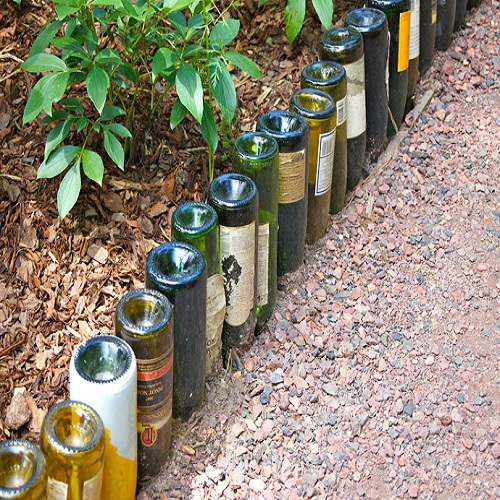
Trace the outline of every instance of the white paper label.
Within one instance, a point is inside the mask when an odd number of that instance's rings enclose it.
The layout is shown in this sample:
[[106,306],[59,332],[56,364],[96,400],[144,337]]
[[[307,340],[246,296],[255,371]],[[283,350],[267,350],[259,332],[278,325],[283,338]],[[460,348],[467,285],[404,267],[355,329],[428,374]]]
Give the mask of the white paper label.
[[337,126],[341,125],[346,121],[347,117],[347,98],[346,96],[336,102],[337,114]]
[[420,40],[420,0],[411,0],[411,7],[410,30],[410,35],[409,58],[411,60],[416,58],[419,56]]
[[366,129],[366,113],[365,90],[365,77],[364,56],[357,61],[345,65],[347,80],[347,139],[351,139],[360,136]]
[[305,196],[306,153],[305,149],[295,152],[279,153],[279,162],[278,203],[283,204],[293,203],[302,200]]
[[268,278],[269,258],[269,223],[259,224],[258,241],[258,265],[257,288],[257,306],[265,306],[268,302],[268,292],[269,282]]
[[319,139],[319,145],[317,169],[316,176],[315,195],[318,196],[330,190],[332,182],[332,178],[334,159],[335,139],[336,131],[335,129],[325,134],[320,134]]
[[83,491],[82,500],[95,500],[100,498],[101,494],[102,481],[103,473],[103,466],[100,470],[96,475],[90,479],[84,481],[83,486]]
[[49,500],[67,500],[68,484],[57,480],[50,477],[48,477],[47,484],[47,496]]
[[239,326],[245,322],[254,306],[255,253],[255,221],[248,225],[239,227],[220,226],[220,239],[222,270],[226,295],[226,312],[225,321],[232,326]]
[[206,335],[206,347],[207,351],[206,364],[206,374],[212,373],[218,366],[221,355],[221,338],[225,313],[226,301],[225,303],[224,280],[222,275],[218,274],[214,274],[207,279],[207,312]]

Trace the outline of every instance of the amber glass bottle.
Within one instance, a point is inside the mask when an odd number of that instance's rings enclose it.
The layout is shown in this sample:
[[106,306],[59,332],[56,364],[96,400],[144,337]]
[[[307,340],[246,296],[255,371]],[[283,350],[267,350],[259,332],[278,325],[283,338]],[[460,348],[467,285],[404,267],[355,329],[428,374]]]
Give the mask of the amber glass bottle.
[[46,485],[47,481],[47,475],[44,456],[39,448],[31,442],[23,440],[11,440],[0,443],[0,500],[45,500],[47,497]]
[[450,45],[455,21],[456,5],[456,0],[437,0],[437,16],[436,33],[435,48],[441,51],[446,51]]
[[420,44],[419,67],[420,76],[422,76],[428,71],[432,64],[434,55],[436,32],[437,10],[437,0],[421,0],[420,9]]
[[47,486],[48,499],[57,499],[74,500],[99,499],[101,495],[105,442],[104,427],[101,419],[94,409],[82,402],[68,400],[56,404],[49,409],[43,421],[41,433],[41,448],[45,456],[48,477]]
[[303,68],[301,78],[301,88],[314,88],[322,90],[331,96],[334,100],[336,104],[337,118],[335,140],[334,161],[333,168],[330,205],[330,214],[338,213],[343,207],[346,193],[347,177],[347,122],[346,124],[347,112],[346,104],[347,98],[347,81],[345,69],[341,64],[331,61],[318,61],[307,65]]
[[174,306],[174,360],[173,383],[173,416],[185,421],[189,419],[193,411],[201,406],[203,401],[206,367],[206,331],[207,279],[206,262],[201,252],[190,244],[176,241],[162,244],[149,253],[146,263],[146,286],[159,291],[165,295]]
[[199,250],[205,258],[207,265],[207,309],[206,332],[206,376],[217,370],[222,366],[222,332],[226,305],[225,300],[224,283],[220,268],[220,247],[218,217],[215,209],[206,203],[196,202],[188,202],[179,206],[171,216],[172,240],[189,243]]
[[233,146],[232,155],[233,170],[250,178],[255,182],[259,195],[258,266],[257,289],[257,320],[260,325],[270,318],[276,305],[277,287],[277,248],[279,155],[278,144],[272,136],[261,132],[248,132],[236,138]]
[[278,208],[277,272],[279,276],[297,270],[303,261],[306,233],[307,217],[308,187],[309,128],[306,120],[298,114],[287,111],[273,111],[260,116],[257,121],[257,130],[272,136],[278,142],[279,152]]
[[305,118],[309,125],[309,174],[308,197],[308,209],[306,242],[312,244],[324,235],[328,224],[330,204],[336,127],[336,105],[334,100],[328,93],[312,88],[306,88],[295,92],[290,101],[290,109]]
[[137,363],[137,431],[138,453],[138,482],[145,482],[157,475],[168,458],[171,441],[174,339],[173,334],[173,314],[171,304],[163,294],[155,290],[147,289],[137,289],[129,292],[121,298],[117,305],[115,313],[115,334],[126,341],[134,351]]

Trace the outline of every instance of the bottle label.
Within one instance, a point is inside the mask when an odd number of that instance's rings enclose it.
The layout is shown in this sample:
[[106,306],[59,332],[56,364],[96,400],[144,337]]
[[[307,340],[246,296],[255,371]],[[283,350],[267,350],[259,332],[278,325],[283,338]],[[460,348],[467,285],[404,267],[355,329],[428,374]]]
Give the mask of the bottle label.
[[138,408],[152,408],[160,406],[166,403],[171,396],[172,391],[173,369],[173,344],[168,351],[163,355],[157,358],[144,360],[145,359],[137,359],[137,402]]
[[346,121],[347,117],[347,96],[346,96],[336,102],[337,118],[337,126],[341,125]]
[[172,416],[172,412],[171,403],[163,407],[157,412],[150,414],[143,414],[138,408],[137,425],[137,430],[140,442],[143,446],[148,447],[154,445],[158,438],[158,433],[170,420]]
[[217,367],[221,354],[222,343],[221,339],[224,320],[226,303],[225,299],[224,282],[222,275],[218,274],[214,274],[207,279],[207,311],[206,334],[206,342],[207,356],[206,360],[207,368],[207,373],[211,373]]
[[347,80],[347,139],[351,139],[360,136],[366,129],[366,112],[365,89],[365,73],[364,56],[358,60],[345,65]]
[[47,497],[51,500],[67,500],[68,484],[62,482],[48,476],[47,483]]
[[283,204],[293,203],[302,200],[305,196],[305,183],[306,161],[306,150],[304,149],[299,151],[286,153],[279,153],[279,171],[278,194],[278,203]]
[[257,306],[265,306],[268,302],[268,294],[269,282],[268,278],[269,258],[269,236],[270,232],[269,227],[269,223],[259,224],[258,241],[258,265],[257,288]]
[[408,69],[409,59],[409,50],[410,28],[411,10],[409,10],[400,14],[399,36],[398,47],[398,72],[402,72]]
[[327,192],[331,189],[334,158],[335,141],[336,133],[336,128],[326,134],[320,134],[319,139],[318,161],[317,166],[315,191],[315,195],[318,196]]
[[432,0],[431,9],[432,15],[431,22],[432,24],[436,24],[437,20],[437,0]]
[[410,60],[416,59],[419,55],[420,41],[420,0],[411,0],[411,7],[410,30],[409,55]]
[[83,482],[83,489],[82,500],[94,500],[100,498],[101,494],[102,483],[103,471],[103,467],[101,467],[99,471],[95,476]]
[[245,226],[235,227],[220,226],[220,240],[222,271],[224,277],[226,298],[226,310],[225,321],[232,326],[240,326],[246,321],[254,307],[255,254],[256,250],[255,245],[255,221]]

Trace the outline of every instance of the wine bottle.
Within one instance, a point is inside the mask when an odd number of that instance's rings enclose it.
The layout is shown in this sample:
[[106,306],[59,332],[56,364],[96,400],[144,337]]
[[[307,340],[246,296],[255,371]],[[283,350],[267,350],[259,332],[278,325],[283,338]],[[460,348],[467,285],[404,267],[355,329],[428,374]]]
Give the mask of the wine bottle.
[[322,34],[319,40],[319,51],[321,60],[328,60],[340,63],[344,65],[347,77],[347,191],[353,191],[362,178],[366,149],[366,112],[365,89],[365,71],[363,37],[358,31],[350,27],[338,27]]
[[103,422],[106,440],[104,459],[103,481],[101,500],[113,500],[117,498],[133,500],[135,496],[137,477],[137,365],[135,356],[130,346],[123,340],[114,336],[104,335],[91,338],[76,346],[71,358],[69,374],[71,399],[89,404],[99,415]]
[[428,71],[432,64],[434,55],[436,32],[437,10],[437,0],[421,0],[420,11],[420,44],[419,67],[420,76],[422,76]]
[[467,9],[472,9],[476,7],[480,4],[482,0],[468,0],[467,5]]
[[174,212],[171,219],[172,237],[173,241],[181,241],[191,244],[201,252],[205,258],[207,265],[207,307],[206,330],[206,376],[221,368],[222,358],[222,332],[226,307],[225,298],[224,283],[220,268],[220,251],[218,218],[214,208],[205,203],[197,202],[188,202],[179,206]]
[[308,192],[309,127],[306,120],[299,115],[288,111],[272,111],[258,117],[256,129],[271,136],[277,141],[279,149],[278,209],[277,275],[280,276],[297,270],[303,261],[306,235]]
[[453,31],[455,32],[459,30],[461,27],[464,20],[465,15],[467,8],[467,0],[456,0],[456,5],[455,18]]
[[450,47],[455,19],[456,5],[456,0],[437,0],[437,16],[436,33],[435,46],[437,50],[445,51]]
[[11,440],[0,443],[0,500],[45,500],[47,496],[46,486],[47,482],[47,474],[44,456],[38,446],[26,440]]
[[190,244],[176,241],[162,244],[149,252],[146,262],[146,286],[159,291],[165,295],[174,306],[174,360],[173,383],[173,416],[185,421],[190,418],[194,410],[200,407],[203,401],[206,367],[206,331],[207,279],[206,262],[201,252]]
[[171,304],[164,295],[157,291],[149,289],[136,289],[125,294],[117,304],[115,312],[115,334],[127,342],[135,354],[137,365],[137,426],[136,431],[138,446],[138,482],[144,483],[157,475],[168,458],[171,441],[172,414],[173,366],[174,347],[173,328],[173,314]]
[[303,68],[301,76],[301,88],[314,88],[322,90],[331,96],[336,103],[337,119],[335,139],[334,159],[330,203],[330,214],[336,214],[343,208],[345,199],[347,180],[347,126],[346,122],[347,114],[346,110],[347,92],[347,81],[345,69],[341,64],[331,61],[319,61],[308,64]]
[[388,70],[388,48],[389,44],[387,16],[380,9],[366,8],[361,8],[349,12],[345,18],[345,25],[354,28],[363,35],[365,71],[366,123],[366,153],[372,159],[376,159],[385,147],[388,113],[388,90],[387,86]]
[[228,360],[232,348],[248,348],[253,341],[256,324],[258,258],[258,241],[259,201],[257,187],[252,179],[237,173],[226,173],[215,178],[209,185],[207,198],[208,202],[216,211],[219,219],[220,235],[220,256],[226,296],[226,312],[222,337],[223,349],[223,357]]
[[336,103],[330,95],[320,90],[312,88],[301,89],[294,93],[290,101],[290,109],[306,119],[309,125],[309,169],[307,223],[306,242],[311,245],[324,235],[328,226],[333,168],[333,162],[335,146],[336,120]]
[[262,324],[270,318],[276,305],[277,289],[277,242],[278,220],[278,197],[279,153],[277,141],[271,136],[261,132],[248,132],[236,138],[232,151],[232,165],[235,172],[245,175],[254,181],[257,187],[259,195],[258,261],[257,294],[257,307],[256,314],[258,323]]
[[41,431],[41,448],[45,456],[47,471],[47,495],[50,500],[74,500],[99,499],[101,495],[105,441],[103,422],[95,410],[86,403],[70,400],[57,403],[50,408],[44,418]]
[[390,36],[389,47],[389,111],[387,135],[391,139],[399,129],[402,123],[404,116],[408,86],[409,45],[410,33],[410,19],[411,15],[410,0],[366,0],[367,7],[377,8],[383,11],[387,15]]
[[410,30],[409,53],[408,78],[408,84],[406,101],[405,112],[406,113],[410,110],[413,104],[418,76],[419,59],[420,49],[420,6],[421,0],[411,0]]

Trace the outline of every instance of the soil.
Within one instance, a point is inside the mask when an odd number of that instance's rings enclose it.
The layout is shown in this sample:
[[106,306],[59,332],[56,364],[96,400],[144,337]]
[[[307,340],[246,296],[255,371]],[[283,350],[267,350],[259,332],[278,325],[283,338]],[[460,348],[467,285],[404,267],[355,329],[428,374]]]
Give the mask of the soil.
[[[433,66],[418,84],[416,102],[429,101],[420,117],[409,114],[400,134],[377,163],[367,165],[368,175],[339,214],[331,218],[326,236],[307,250],[304,264],[297,272],[280,278],[277,311],[246,353],[231,366],[207,379],[204,406],[186,423],[175,422],[171,458],[158,478],[138,491],[138,498],[499,498],[500,494],[499,305],[500,283],[498,174],[500,113],[499,1],[486,0],[468,13],[447,52],[436,52]],[[193,122],[171,131],[165,118],[144,128],[135,159],[124,173],[109,166],[102,187],[85,181],[80,199],[68,217],[60,221],[56,207],[57,180],[36,180],[48,127],[37,124],[22,125],[22,112],[34,78],[18,68],[36,35],[51,14],[50,4],[23,2],[20,9],[10,1],[0,0],[0,353],[0,439],[25,438],[37,442],[43,416],[52,404],[68,397],[68,365],[74,347],[87,337],[114,333],[113,314],[117,301],[129,290],[143,286],[147,252],[170,237],[170,217],[177,206],[187,200],[204,200],[208,182],[206,147]],[[317,58],[315,43],[322,28],[310,11],[303,30],[293,47],[287,45],[282,19],[284,2],[271,1],[259,10],[254,0],[245,0],[239,12],[242,28],[236,46],[258,64],[264,77],[259,82],[234,72],[239,101],[238,118],[218,153],[217,172],[227,171],[231,139],[253,127],[258,116],[272,109],[286,109],[290,95],[299,87],[301,67]],[[336,2],[335,22],[364,2]]]

